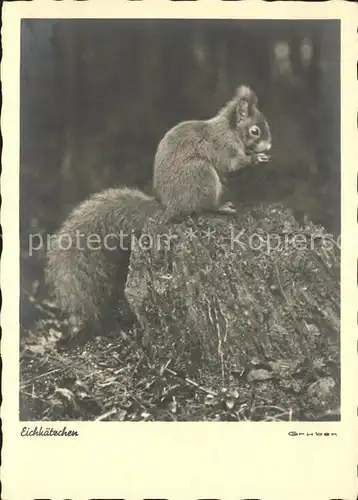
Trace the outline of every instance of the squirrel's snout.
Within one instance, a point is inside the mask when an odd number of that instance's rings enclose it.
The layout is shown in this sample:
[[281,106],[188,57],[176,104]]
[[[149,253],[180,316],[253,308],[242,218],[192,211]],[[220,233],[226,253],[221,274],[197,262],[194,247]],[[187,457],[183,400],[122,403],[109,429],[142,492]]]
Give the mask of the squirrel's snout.
[[248,150],[251,154],[254,153],[258,154],[259,153],[268,153],[270,150],[272,146],[272,145],[271,141],[267,140],[265,141],[260,141],[256,143],[251,145],[248,149]]
[[258,153],[263,153],[267,152],[271,149],[272,145],[271,141],[261,141],[253,145],[253,152]]

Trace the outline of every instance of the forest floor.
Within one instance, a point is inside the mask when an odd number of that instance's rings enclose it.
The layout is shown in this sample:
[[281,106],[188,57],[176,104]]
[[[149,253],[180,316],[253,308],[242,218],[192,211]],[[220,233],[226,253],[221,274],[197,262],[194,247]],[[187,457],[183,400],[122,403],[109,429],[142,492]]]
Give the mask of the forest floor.
[[[21,420],[52,421],[82,420],[143,421],[250,421],[339,420],[339,397],[332,374],[339,372],[339,366],[323,362],[313,370],[309,362],[293,365],[289,362],[280,366],[272,362],[264,363],[253,360],[251,365],[240,373],[233,373],[230,386],[218,385],[215,380],[196,381],[165,366],[153,366],[132,338],[114,335],[110,338],[99,337],[89,340],[86,345],[64,350],[59,349],[49,340],[40,344],[28,344],[23,350],[21,356],[20,411]],[[317,406],[324,405],[325,411],[314,411]]]
[[[108,335],[94,337],[70,346],[63,342],[64,332],[69,326],[50,309],[51,322],[41,319],[27,332],[23,327],[20,358],[20,419],[25,420],[54,421],[58,420],[141,421],[294,421],[340,420],[339,273],[339,250],[331,246],[324,251],[305,247],[273,249],[268,256],[248,248],[240,249],[239,259],[229,251],[223,251],[223,239],[218,238],[209,245],[201,240],[179,242],[174,251],[176,264],[185,266],[174,271],[161,259],[152,265],[150,273],[151,284],[137,306],[146,317],[146,325],[138,324],[126,333],[119,328]],[[298,227],[290,214],[280,208],[269,206],[243,215],[237,226],[257,231],[297,231]],[[213,228],[222,236],[228,222],[204,218],[200,221],[180,223],[177,228],[183,235],[193,223],[197,231]],[[132,284],[136,282],[136,270],[145,267],[146,256],[138,255],[132,259]],[[309,223],[301,230],[308,234],[317,233],[318,228]],[[49,302],[43,301],[42,306],[50,311]]]

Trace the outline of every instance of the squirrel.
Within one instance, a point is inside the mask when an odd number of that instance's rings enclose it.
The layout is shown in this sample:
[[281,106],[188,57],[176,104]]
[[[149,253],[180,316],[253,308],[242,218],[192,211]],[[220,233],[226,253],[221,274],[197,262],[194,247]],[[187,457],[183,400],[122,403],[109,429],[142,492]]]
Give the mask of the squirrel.
[[258,100],[254,91],[245,86],[239,86],[236,91],[234,98],[225,105],[216,116],[206,121],[188,121],[180,123],[167,132],[159,144],[154,160],[154,191],[161,203],[165,206],[168,218],[206,211],[217,211],[221,213],[235,213],[236,210],[231,202],[220,203],[223,192],[223,181],[228,173],[248,166],[269,162],[267,153],[271,148],[271,135],[267,120],[257,107]]
[[[267,153],[271,147],[270,129],[264,115],[258,110],[256,93],[247,86],[239,86],[235,95],[213,118],[205,121],[188,121],[179,124],[167,132],[160,142],[154,160],[154,196],[149,196],[137,189],[121,188],[112,188],[93,195],[74,209],[55,236],[47,254],[46,281],[54,293],[60,308],[81,325],[101,326],[110,313],[118,310],[120,304],[130,312],[124,293],[129,261],[130,247],[130,234],[139,235],[150,218],[162,223],[194,213],[213,211],[221,213],[236,213],[231,202],[221,203],[223,187],[222,181],[227,173],[251,165],[266,163],[269,159]],[[122,241],[117,240],[122,233]]]

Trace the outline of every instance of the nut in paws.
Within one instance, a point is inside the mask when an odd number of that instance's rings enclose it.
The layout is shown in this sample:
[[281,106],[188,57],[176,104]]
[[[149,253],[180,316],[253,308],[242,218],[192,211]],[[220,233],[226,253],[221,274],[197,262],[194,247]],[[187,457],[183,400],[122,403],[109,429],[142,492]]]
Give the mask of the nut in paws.
[[270,157],[265,153],[259,153],[254,155],[254,162],[257,164],[263,163],[267,163],[269,161]]

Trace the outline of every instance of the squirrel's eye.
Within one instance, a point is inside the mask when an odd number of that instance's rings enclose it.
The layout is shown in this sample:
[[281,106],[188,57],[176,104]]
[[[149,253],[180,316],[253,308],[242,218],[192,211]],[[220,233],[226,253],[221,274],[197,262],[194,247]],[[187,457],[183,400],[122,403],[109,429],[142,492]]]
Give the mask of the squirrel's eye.
[[259,127],[256,125],[252,125],[254,126],[250,127],[249,132],[251,136],[256,138],[260,137],[261,132]]

